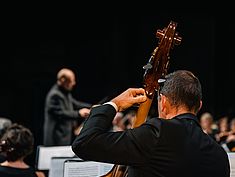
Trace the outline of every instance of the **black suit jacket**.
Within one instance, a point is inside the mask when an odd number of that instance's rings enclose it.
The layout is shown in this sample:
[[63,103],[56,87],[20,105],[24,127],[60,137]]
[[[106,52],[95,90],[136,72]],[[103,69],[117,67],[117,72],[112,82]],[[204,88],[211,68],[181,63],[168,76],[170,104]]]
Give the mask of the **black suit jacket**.
[[75,100],[72,96],[70,92],[67,91],[55,84],[50,90],[47,95],[46,97],[44,119],[45,117],[44,124],[44,136],[43,140],[44,140],[43,144],[47,146],[67,145],[71,145],[72,141],[72,127],[73,121],[71,120],[80,120],[81,123],[84,119],[85,118],[81,118],[78,111],[82,108],[87,107],[87,108],[91,107],[91,104],[86,103]]
[[203,132],[196,117],[192,114],[183,114],[168,120],[157,118],[152,118],[139,127],[121,132],[109,132],[111,124],[116,113],[115,109],[110,105],[104,105],[93,108],[89,117],[85,122],[80,134],[75,140],[72,145],[73,151],[81,158],[85,160],[91,160],[125,165],[129,165],[128,175],[132,177],[229,177],[230,170],[228,157],[227,154],[221,146],[216,143],[213,139]]

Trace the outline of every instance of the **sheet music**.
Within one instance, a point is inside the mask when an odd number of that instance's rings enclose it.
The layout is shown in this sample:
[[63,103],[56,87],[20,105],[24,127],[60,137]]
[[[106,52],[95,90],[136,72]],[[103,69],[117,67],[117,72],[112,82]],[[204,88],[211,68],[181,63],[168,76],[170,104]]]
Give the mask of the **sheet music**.
[[106,174],[112,169],[113,165],[114,164],[105,163],[90,161],[77,162],[75,161],[66,161],[64,164],[64,177],[96,177],[101,176]]
[[49,172],[48,177],[63,177],[64,166],[64,162],[67,160],[72,160],[70,159],[77,160],[81,160],[80,158],[64,157],[52,157],[51,160],[50,168]]
[[229,152],[227,153],[228,155],[230,166],[230,177],[235,177],[235,153],[233,152]]
[[37,155],[36,159],[37,159],[36,165],[37,163],[37,169],[42,170],[48,170],[50,169],[51,159],[53,157],[74,157],[75,155],[76,154],[72,151],[71,146],[52,146],[50,147],[38,146]]

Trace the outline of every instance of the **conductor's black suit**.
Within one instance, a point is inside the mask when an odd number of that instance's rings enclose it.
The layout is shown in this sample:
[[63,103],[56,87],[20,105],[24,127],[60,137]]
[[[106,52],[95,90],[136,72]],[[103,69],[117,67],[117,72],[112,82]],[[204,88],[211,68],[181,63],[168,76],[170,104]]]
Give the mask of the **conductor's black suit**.
[[78,101],[73,98],[70,92],[55,84],[50,90],[46,96],[44,122],[44,136],[43,141],[45,146],[71,145],[72,139],[72,128],[73,120],[76,120],[82,123],[84,119],[79,114],[79,109],[86,107],[86,108],[90,108],[91,106],[90,104]]

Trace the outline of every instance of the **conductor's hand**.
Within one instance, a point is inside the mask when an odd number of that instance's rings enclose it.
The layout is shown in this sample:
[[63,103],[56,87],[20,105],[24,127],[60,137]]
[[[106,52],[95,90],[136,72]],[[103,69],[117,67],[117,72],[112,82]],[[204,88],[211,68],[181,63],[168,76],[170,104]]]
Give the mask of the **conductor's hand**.
[[86,108],[83,108],[79,110],[79,113],[81,117],[86,118],[88,117],[90,113],[90,109]]
[[128,89],[116,97],[111,100],[113,102],[117,105],[118,109],[118,111],[122,111],[126,109],[135,104],[139,104],[144,102],[148,99],[147,98],[145,94],[145,90],[142,88],[130,88]]

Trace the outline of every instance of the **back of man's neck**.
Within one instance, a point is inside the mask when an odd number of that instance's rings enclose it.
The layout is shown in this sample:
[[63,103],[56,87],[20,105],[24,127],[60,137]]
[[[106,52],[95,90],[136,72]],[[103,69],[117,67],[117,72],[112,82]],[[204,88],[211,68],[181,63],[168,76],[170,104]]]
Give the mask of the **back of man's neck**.
[[23,168],[21,169],[29,168],[29,167],[25,162],[21,160],[18,160],[13,162],[9,161],[6,161],[2,163],[1,162],[1,166],[5,166],[17,168]]
[[196,115],[195,114],[194,112],[183,109],[176,109],[165,116],[167,117],[164,119],[171,119],[179,115],[188,113]]

